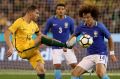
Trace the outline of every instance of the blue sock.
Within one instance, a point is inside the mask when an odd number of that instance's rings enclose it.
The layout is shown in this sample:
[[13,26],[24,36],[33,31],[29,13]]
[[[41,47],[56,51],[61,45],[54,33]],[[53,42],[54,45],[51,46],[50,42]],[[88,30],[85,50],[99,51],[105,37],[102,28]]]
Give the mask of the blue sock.
[[106,75],[108,74],[104,75],[101,79],[110,79],[108,75]]
[[78,77],[72,76],[71,79],[84,79],[82,77]]
[[61,70],[59,69],[55,69],[57,70],[54,70],[55,79],[62,79],[61,72]]

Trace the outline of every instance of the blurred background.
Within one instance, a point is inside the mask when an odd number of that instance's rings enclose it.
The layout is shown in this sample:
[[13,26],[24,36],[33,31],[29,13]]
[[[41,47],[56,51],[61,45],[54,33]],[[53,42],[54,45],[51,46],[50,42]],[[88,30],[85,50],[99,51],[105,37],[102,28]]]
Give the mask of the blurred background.
[[[114,63],[111,63],[111,60],[109,60],[108,65],[108,72],[112,75],[117,77],[114,79],[120,79],[120,59],[119,61],[120,53],[120,0],[0,0],[0,79],[20,79],[24,79],[24,78],[24,76],[18,76],[14,78],[15,74],[19,75],[32,74],[33,76],[28,79],[36,79],[38,78],[35,75],[35,73],[30,65],[27,61],[22,59],[18,57],[16,50],[14,53],[11,57],[7,58],[5,53],[7,49],[4,39],[4,33],[5,29],[9,27],[15,20],[23,15],[26,7],[32,4],[36,4],[40,11],[40,16],[37,22],[41,31],[43,31],[46,21],[48,18],[55,14],[55,10],[54,10],[57,3],[65,3],[66,5],[67,11],[67,15],[71,16],[75,21],[75,28],[78,24],[79,26],[80,19],[78,14],[80,5],[84,3],[91,3],[95,4],[99,7],[100,13],[98,20],[103,22],[109,30],[111,32],[115,45],[115,51],[116,55],[118,58],[118,62]],[[54,68],[52,64],[52,59],[51,55],[52,51],[51,47],[50,47],[42,45],[39,47],[41,48],[40,50],[43,57],[44,57],[45,63],[46,72],[50,75],[51,71],[52,73]],[[86,53],[86,49],[80,48],[79,45],[76,45],[74,50],[75,50],[76,53],[75,53],[79,61],[84,57]],[[65,61],[63,61],[62,68],[64,75],[68,74],[69,76],[70,72],[70,68],[66,63],[65,65]],[[13,75],[11,78],[9,78],[4,75]],[[51,32],[47,35],[51,36]],[[67,75],[64,79],[68,79]],[[98,78],[93,78],[92,76],[92,79],[96,79]],[[35,76],[36,78],[31,78]],[[26,79],[27,79],[29,78],[25,78]],[[48,79],[50,79],[49,77]]]

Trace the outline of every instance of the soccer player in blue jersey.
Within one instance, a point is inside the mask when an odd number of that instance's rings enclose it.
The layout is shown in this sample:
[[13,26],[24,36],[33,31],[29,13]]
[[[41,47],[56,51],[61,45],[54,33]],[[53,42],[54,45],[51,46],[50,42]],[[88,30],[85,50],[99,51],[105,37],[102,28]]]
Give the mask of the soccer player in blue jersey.
[[[66,13],[65,5],[60,3],[61,4],[57,4],[56,9],[56,15],[55,15],[51,17],[47,20],[45,30],[44,29],[44,34],[46,34],[50,31],[52,32],[53,36],[53,38],[62,42],[62,43],[66,43],[66,42],[69,38],[70,34],[73,34],[74,30],[74,20],[70,17],[64,14]],[[61,67],[62,57],[64,56],[68,64],[73,68],[76,66],[77,60],[75,55],[72,49],[68,49],[54,46],[52,47],[53,51],[52,53],[53,63],[55,68],[54,72],[55,76],[55,79],[60,79],[62,78],[61,73]],[[72,79],[81,79],[78,77],[72,77]]]
[[[108,58],[108,54],[109,54],[111,59],[112,59],[113,62],[117,61],[116,57],[114,53],[114,47],[112,38],[109,31],[107,29],[103,23],[97,21],[98,13],[99,13],[98,9],[95,5],[91,5],[87,4],[88,5],[82,5],[79,12],[80,17],[83,19],[83,23],[82,21],[79,26],[76,29],[74,33],[70,38],[67,43],[69,46],[69,43],[74,36],[76,37],[81,34],[88,34],[92,36],[93,37],[93,41],[94,41],[92,45],[91,46],[87,48],[87,56],[82,59],[82,61],[80,61],[78,65],[73,69],[72,74],[74,76],[79,76],[81,75],[92,68],[93,68],[94,64],[95,66],[97,76],[101,79],[110,79],[109,76],[108,76],[106,71]],[[107,40],[108,38],[108,43],[109,51],[107,51],[107,47],[104,40],[104,36]]]

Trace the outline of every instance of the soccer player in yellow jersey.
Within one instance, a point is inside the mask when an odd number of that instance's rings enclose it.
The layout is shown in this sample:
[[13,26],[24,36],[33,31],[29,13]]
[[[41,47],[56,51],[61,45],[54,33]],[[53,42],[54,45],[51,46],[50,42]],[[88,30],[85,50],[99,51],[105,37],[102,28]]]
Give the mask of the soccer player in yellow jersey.
[[[14,47],[18,52],[18,54],[21,58],[26,59],[27,59],[36,71],[38,75],[39,78],[41,79],[45,79],[45,77],[44,62],[42,56],[40,54],[39,49],[39,45],[42,43],[49,45],[53,45],[53,43],[56,45],[64,47],[65,45],[61,43],[56,40],[53,41],[52,39],[48,40],[50,38],[46,39],[44,38],[48,38],[44,35],[43,36],[39,30],[38,26],[35,22],[39,16],[39,12],[36,6],[32,5],[27,8],[26,13],[24,16],[17,19],[5,32],[5,37],[6,45],[7,43],[9,50],[8,48],[7,54],[9,58],[12,54],[14,50]],[[32,40],[32,35],[34,34],[38,35],[37,36],[35,40],[33,38]],[[9,38],[10,34],[12,34],[13,39],[12,43],[11,40]],[[48,44],[49,43],[51,44]]]

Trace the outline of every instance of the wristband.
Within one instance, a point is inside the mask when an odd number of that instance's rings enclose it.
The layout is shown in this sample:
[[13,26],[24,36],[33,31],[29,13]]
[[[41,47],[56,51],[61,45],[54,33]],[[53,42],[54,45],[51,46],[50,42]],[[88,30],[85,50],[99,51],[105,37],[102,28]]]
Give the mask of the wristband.
[[115,55],[114,51],[110,51],[110,55]]

